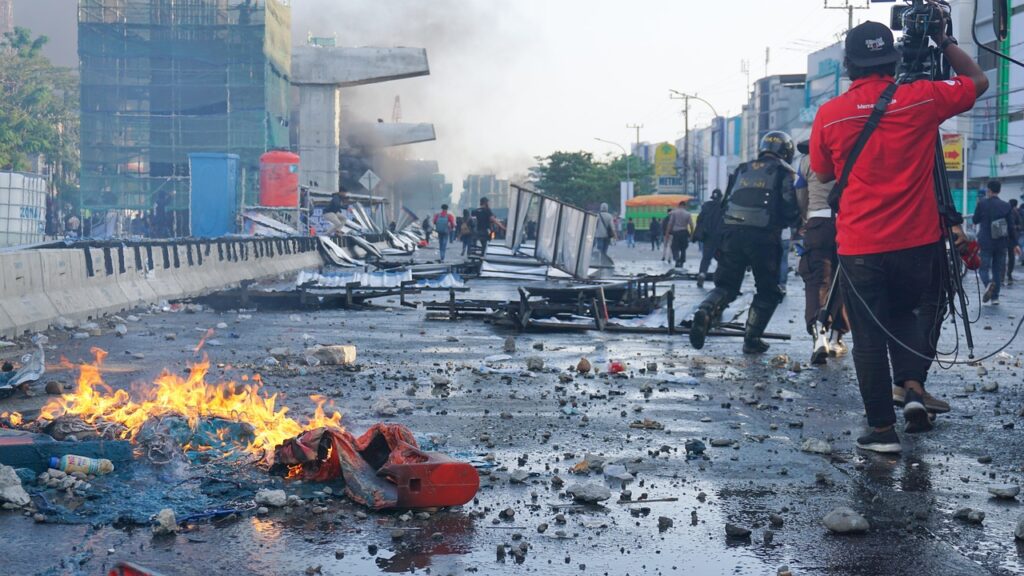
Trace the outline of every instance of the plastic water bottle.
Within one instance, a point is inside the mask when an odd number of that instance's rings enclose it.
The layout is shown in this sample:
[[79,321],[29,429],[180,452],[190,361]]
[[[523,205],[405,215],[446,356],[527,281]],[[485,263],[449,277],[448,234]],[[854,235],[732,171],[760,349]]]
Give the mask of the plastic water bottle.
[[69,474],[76,472],[80,472],[89,475],[100,475],[109,473],[114,470],[114,465],[109,459],[97,459],[75,455],[66,455],[61,457],[51,457],[49,463],[50,468],[57,469]]

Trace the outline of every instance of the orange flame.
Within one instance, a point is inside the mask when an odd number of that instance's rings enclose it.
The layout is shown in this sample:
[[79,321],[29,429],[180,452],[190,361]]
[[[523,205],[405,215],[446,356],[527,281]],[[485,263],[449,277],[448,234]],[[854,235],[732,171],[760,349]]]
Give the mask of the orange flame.
[[23,419],[22,415],[18,412],[5,412],[0,413],[0,420],[6,420],[11,426],[18,427],[23,423]]
[[[134,440],[144,424],[151,418],[172,415],[182,416],[193,429],[204,419],[216,418],[250,424],[254,431],[254,440],[242,448],[253,454],[270,453],[276,446],[308,429],[323,427],[342,429],[340,412],[333,411],[328,415],[324,409],[332,403],[320,396],[310,396],[317,405],[313,417],[304,425],[288,416],[288,407],[277,407],[277,395],[267,395],[260,390],[261,380],[255,376],[249,384],[239,385],[233,382],[210,385],[205,381],[211,364],[208,359],[193,365],[187,378],[183,378],[165,369],[149,388],[133,396],[124,390],[114,390],[102,381],[101,368],[106,352],[94,347],[95,363],[79,365],[78,385],[74,391],[51,401],[41,409],[40,419],[52,420],[62,416],[75,416],[92,425],[102,421],[119,423],[125,427],[124,438]],[[227,440],[227,430],[219,430],[216,435],[222,440]],[[196,450],[204,447],[192,446]]]

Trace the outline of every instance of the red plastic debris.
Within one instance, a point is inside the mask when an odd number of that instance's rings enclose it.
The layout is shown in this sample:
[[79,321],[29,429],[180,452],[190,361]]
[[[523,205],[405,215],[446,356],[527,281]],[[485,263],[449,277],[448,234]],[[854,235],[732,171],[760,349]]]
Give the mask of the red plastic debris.
[[272,472],[313,482],[325,482],[342,478],[345,482],[345,494],[353,500],[374,509],[443,507],[462,505],[472,500],[479,488],[479,475],[471,465],[441,454],[421,451],[412,432],[403,426],[395,424],[377,424],[357,438],[346,431],[324,428],[310,430],[284,443],[275,450],[275,462]]
[[388,462],[377,473],[395,484],[398,490],[398,508],[421,508],[455,506],[464,504],[472,500],[479,488],[479,474],[470,464],[453,459],[444,454],[422,452],[417,448],[407,445],[401,448],[403,463]]
[[620,360],[614,360],[610,362],[609,371],[611,374],[615,374],[622,373],[626,371],[626,366],[624,362]]
[[119,562],[108,574],[108,576],[162,576],[160,573],[144,568],[132,563],[126,562]]

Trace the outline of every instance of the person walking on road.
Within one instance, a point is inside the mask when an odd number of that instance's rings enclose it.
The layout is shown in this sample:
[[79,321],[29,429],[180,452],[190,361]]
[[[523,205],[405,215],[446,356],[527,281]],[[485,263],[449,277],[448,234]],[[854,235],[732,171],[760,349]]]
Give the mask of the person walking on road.
[[672,210],[669,214],[665,232],[666,242],[671,242],[672,257],[676,268],[683,268],[685,261],[692,225],[692,217],[685,207],[686,202],[679,202],[676,208]]
[[980,276],[985,288],[982,298],[982,302],[990,302],[992,306],[999,305],[999,298],[1009,250],[1012,258],[1020,249],[1014,244],[1018,233],[1014,228],[1011,206],[999,198],[1001,183],[993,179],[986,185],[986,197],[978,202],[972,220],[978,227],[978,241],[981,251],[981,265]]
[[[884,453],[898,453],[902,450],[893,405],[902,402],[907,434],[926,432],[934,427],[929,412],[949,411],[926,393],[925,384],[935,355],[943,270],[944,230],[948,225],[954,237],[947,239],[962,247],[967,240],[960,226],[963,217],[951,210],[940,214],[935,192],[934,172],[939,128],[944,121],[971,109],[988,87],[988,78],[975,61],[945,34],[948,22],[932,22],[932,40],[957,75],[948,80],[896,83],[896,72],[901,56],[888,25],[868,21],[850,30],[845,39],[845,65],[852,83],[845,93],[820,105],[811,129],[810,167],[823,184],[839,180],[830,204],[837,212],[837,239],[842,285],[853,337],[853,359],[870,430],[855,441],[859,449]],[[860,156],[852,154],[874,115],[878,127],[867,133]]]
[[711,195],[711,199],[703,204],[699,213],[693,235],[693,239],[701,243],[701,259],[698,272],[697,281],[698,288],[702,288],[709,272],[710,265],[718,248],[720,231],[722,220],[722,191],[716,188]]
[[479,207],[473,212],[473,218],[476,223],[476,236],[481,248],[481,256],[486,256],[487,246],[490,240],[493,228],[504,230],[504,226],[491,210],[489,206],[489,198],[483,196],[479,202]]
[[636,244],[635,240],[636,230],[636,226],[632,218],[628,218],[626,225],[626,236],[627,246],[631,248],[635,248]]
[[[797,201],[801,211],[803,251],[798,264],[798,272],[805,283],[805,323],[807,331],[813,338],[812,345],[811,363],[816,365],[825,364],[829,356],[840,356],[846,353],[846,346],[841,340],[848,331],[848,323],[841,290],[832,288],[838,263],[835,220],[832,210],[828,204],[828,197],[833,185],[821,183],[811,170],[809,152],[809,141],[802,141],[797,148],[804,155],[799,165],[796,189]],[[819,325],[822,309],[829,304],[825,325]]]
[[692,346],[697,349],[703,348],[707,334],[724,309],[738,297],[748,267],[752,269],[756,291],[748,310],[742,350],[746,354],[763,354],[770,347],[761,339],[770,320],[782,298],[778,283],[782,230],[797,223],[799,216],[794,187],[794,171],[790,165],[796,150],[791,137],[783,132],[773,131],[766,133],[758,146],[758,159],[738,165],[731,179],[729,191],[723,207],[722,242],[714,288],[699,306],[694,315],[689,338]]
[[607,254],[611,241],[617,238],[615,227],[614,217],[609,211],[609,207],[607,203],[601,203],[595,235],[595,246],[603,258],[607,259]]
[[447,247],[451,238],[451,233],[455,228],[455,220],[453,215],[449,213],[447,204],[442,204],[441,211],[434,215],[433,220],[433,225],[438,235],[440,258],[442,262],[445,260]]
[[661,246],[662,227],[660,218],[651,218],[649,225],[650,242],[652,247],[652,251],[657,251]]
[[464,209],[463,214],[459,228],[459,237],[462,243],[462,248],[461,255],[464,256],[468,255],[469,249],[473,242],[473,238],[475,227],[475,223],[469,209]]

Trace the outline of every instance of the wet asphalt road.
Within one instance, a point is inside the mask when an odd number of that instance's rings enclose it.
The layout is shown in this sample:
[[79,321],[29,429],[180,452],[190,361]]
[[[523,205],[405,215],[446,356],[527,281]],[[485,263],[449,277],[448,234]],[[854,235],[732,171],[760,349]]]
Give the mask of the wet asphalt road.
[[[390,310],[255,313],[250,320],[213,312],[144,314],[123,339],[110,334],[81,341],[53,334],[51,357],[87,360],[91,345],[110,351],[108,382],[117,388],[151,380],[164,366],[179,370],[194,358],[191,349],[206,329],[225,321],[239,337],[206,349],[212,361],[223,365],[212,377],[230,379],[256,370],[297,414],[309,413],[311,393],[327,394],[345,414],[344,424],[357,433],[381,419],[371,408],[381,397],[410,400],[413,413],[392,418],[416,431],[446,437],[444,450],[458,455],[492,453],[497,467],[482,477],[482,488],[474,504],[406,522],[392,513],[360,517],[359,508],[340,498],[328,500],[325,513],[313,514],[308,506],[259,517],[247,514],[216,523],[200,523],[176,537],[154,539],[148,530],[40,523],[16,513],[0,513],[0,574],[101,574],[118,559],[131,560],[168,574],[307,574],[363,574],[413,572],[436,574],[773,574],[784,564],[795,574],[1021,574],[1024,567],[1012,530],[1024,512],[1018,502],[990,499],[988,485],[1021,482],[1024,448],[1015,426],[1023,425],[1020,358],[1024,339],[1009,345],[1004,356],[984,362],[987,375],[968,365],[932,371],[929,389],[955,406],[931,434],[904,437],[903,457],[865,456],[852,447],[865,422],[849,357],[817,370],[806,366],[810,344],[802,329],[803,282],[791,276],[788,295],[769,330],[794,334],[793,342],[776,342],[764,357],[743,357],[738,339],[712,339],[702,352],[691,349],[683,336],[516,335],[517,351],[505,366],[524,370],[511,375],[474,373],[488,355],[501,354],[506,333],[479,322],[425,321],[420,312],[395,306]],[[299,353],[309,337],[326,344],[355,343],[363,369],[356,374],[328,368],[261,367],[269,348],[283,345]],[[1005,288],[1001,308],[982,308],[975,332],[979,356],[1006,341],[1024,309],[1024,287]],[[606,483],[614,496],[604,507],[554,508],[572,503],[551,481],[556,475],[566,481]],[[626,463],[637,479],[627,484],[568,471],[589,453]],[[836,506],[850,506],[871,521],[871,531],[861,536],[831,536],[820,519]],[[585,356],[603,371],[610,359],[629,363],[629,378],[580,377],[563,384],[557,376]],[[660,271],[667,267],[648,249],[618,247],[611,249],[623,272]],[[511,293],[514,283],[486,281],[473,283],[475,297]],[[831,457],[805,453],[799,447],[808,438],[827,440],[835,447]],[[954,520],[953,511],[966,505],[987,513],[981,526]],[[496,561],[498,546],[527,544],[525,560]],[[46,398],[41,396],[0,401],[0,410],[38,408]],[[683,446],[687,439],[702,439],[708,446],[705,459],[687,459]],[[616,503],[622,489],[653,499],[678,498],[675,502]],[[442,370],[453,382],[446,394],[430,387],[429,374]],[[703,292],[682,281],[676,287],[682,300],[695,305]],[[753,530],[749,540],[727,539],[726,521]],[[529,356],[539,356],[552,371],[524,375]],[[804,363],[799,373],[770,362],[779,353]],[[628,424],[647,418],[663,423],[664,430],[634,430]],[[510,483],[508,475],[519,469],[532,474],[525,484]],[[768,526],[773,512],[785,520],[781,527]],[[952,349],[952,330],[946,330],[942,348]],[[69,373],[53,372],[46,379],[71,380]],[[658,373],[640,373],[650,361],[658,364]],[[512,521],[498,518],[507,507],[516,512]],[[989,381],[1000,385],[996,392],[979,391]],[[672,527],[659,530],[659,517],[672,519]],[[406,530],[399,541],[391,537],[395,527]],[[144,361],[126,355],[143,352]]]

